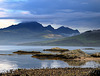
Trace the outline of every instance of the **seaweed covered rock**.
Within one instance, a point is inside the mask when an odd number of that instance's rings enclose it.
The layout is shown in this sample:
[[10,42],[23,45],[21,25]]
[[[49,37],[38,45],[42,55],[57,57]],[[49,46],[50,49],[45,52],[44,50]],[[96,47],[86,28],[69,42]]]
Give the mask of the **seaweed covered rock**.
[[42,52],[36,51],[24,51],[20,50],[12,53],[21,54],[37,54]]
[[[86,57],[90,57],[90,56],[81,50],[80,49],[72,50],[64,49],[56,47],[57,48],[51,48],[53,52],[54,51],[58,51],[62,52],[58,54],[46,53],[42,53],[38,51],[24,51],[20,50],[12,53],[19,54],[32,54],[33,56],[32,57],[40,59],[53,59],[60,60],[64,60],[68,59],[66,60],[75,59],[81,59],[82,61],[83,57],[85,60]],[[50,50],[50,49],[49,48],[49,50]]]
[[90,56],[81,50],[79,49],[75,49],[77,50],[73,50],[66,52],[65,52],[61,54],[67,58],[72,59],[77,58],[81,58],[85,57],[83,58],[88,57]]
[[98,52],[91,55],[93,57],[100,57],[100,52]]
[[42,51],[46,51],[57,52],[62,52],[60,53],[64,52],[69,51],[68,49],[58,48],[60,47],[56,47],[54,48],[49,49],[45,49]]
[[39,53],[41,54],[36,54],[32,56],[32,57],[42,60],[59,60],[63,59],[62,56],[64,56],[60,54],[56,54],[44,53]]
[[40,57],[44,59],[62,59],[60,60],[73,59],[80,58],[84,57],[84,58],[89,56],[89,55],[79,49],[75,50],[73,50],[66,52],[64,52],[60,54],[54,54],[42,53],[33,55],[32,57],[35,57],[40,58]]

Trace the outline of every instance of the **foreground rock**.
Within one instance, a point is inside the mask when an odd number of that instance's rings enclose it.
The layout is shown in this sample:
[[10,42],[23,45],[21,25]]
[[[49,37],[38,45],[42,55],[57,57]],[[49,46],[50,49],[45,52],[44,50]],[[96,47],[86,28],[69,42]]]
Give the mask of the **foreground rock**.
[[19,69],[14,71],[12,70],[8,71],[10,72],[4,73],[0,73],[0,76],[100,76],[100,69],[96,68],[95,69],[87,68],[55,68],[51,69],[47,68],[49,69]]
[[37,51],[24,51],[20,50],[12,53],[19,54],[38,54],[42,52]]
[[44,51],[48,51],[55,52],[62,52],[60,53],[68,51],[70,50],[66,49],[65,49],[57,47],[56,48],[46,49],[42,50]]

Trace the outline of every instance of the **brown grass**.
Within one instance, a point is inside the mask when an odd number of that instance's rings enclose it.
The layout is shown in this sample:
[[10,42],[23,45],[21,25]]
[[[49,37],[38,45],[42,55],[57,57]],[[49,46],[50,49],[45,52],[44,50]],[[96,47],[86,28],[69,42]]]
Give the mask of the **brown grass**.
[[55,68],[51,69],[47,68],[48,69],[19,69],[14,71],[12,70],[6,73],[1,73],[0,76],[97,76],[99,75],[96,75],[100,73],[100,69],[96,68],[97,69],[85,68]]

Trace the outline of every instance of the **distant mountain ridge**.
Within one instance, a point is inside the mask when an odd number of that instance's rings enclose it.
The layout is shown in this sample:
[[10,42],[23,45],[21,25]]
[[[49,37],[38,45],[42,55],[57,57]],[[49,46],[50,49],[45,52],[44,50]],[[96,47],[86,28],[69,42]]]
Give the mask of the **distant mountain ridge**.
[[49,41],[35,42],[25,43],[22,45],[43,45],[41,46],[45,45],[49,45],[52,46],[50,45],[55,46],[99,46],[100,48],[100,30],[95,30],[91,31],[92,30],[88,31],[87,31],[79,35],[65,38],[63,39],[53,40]]
[[6,28],[0,29],[0,42],[1,42],[0,44],[15,44],[20,42],[24,42],[37,41],[49,40],[53,39],[57,39],[71,36],[76,35],[81,33],[77,30],[75,30],[62,26],[64,27],[59,27],[58,29],[54,29],[51,25],[49,25],[45,27],[41,24],[37,22],[23,22],[16,25],[13,25]]
[[77,34],[81,33],[77,30],[74,30],[70,28],[62,26],[57,29],[55,29],[50,25],[49,25],[45,27],[41,24],[37,22],[23,22],[25,23],[20,23],[16,25],[13,25],[3,29],[0,29],[1,30],[12,30],[21,29],[19,28],[24,29],[22,28],[31,30],[35,31],[39,30],[40,31],[48,30],[54,33],[60,34],[59,33],[71,34],[75,33]]

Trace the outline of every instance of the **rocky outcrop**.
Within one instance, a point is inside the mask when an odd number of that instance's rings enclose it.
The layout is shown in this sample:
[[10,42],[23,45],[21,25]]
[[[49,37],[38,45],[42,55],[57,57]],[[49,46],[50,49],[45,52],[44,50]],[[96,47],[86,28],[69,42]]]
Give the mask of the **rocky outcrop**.
[[100,57],[100,52],[98,52],[94,54],[91,54],[92,57]]
[[60,53],[64,52],[69,51],[68,49],[58,48],[60,47],[56,47],[54,48],[49,49],[45,49],[42,51],[46,51],[57,52],[62,52]]
[[[58,54],[50,54],[44,53],[36,54],[31,57],[34,57],[40,59],[52,59],[61,60],[65,60],[68,59],[66,60],[71,59],[82,58],[82,57],[86,58],[84,57],[89,57],[89,55],[79,49],[75,49],[77,50],[72,50]],[[53,51],[55,49],[54,47]]]
[[20,50],[12,53],[19,54],[37,54],[42,52],[36,51],[24,51]]

